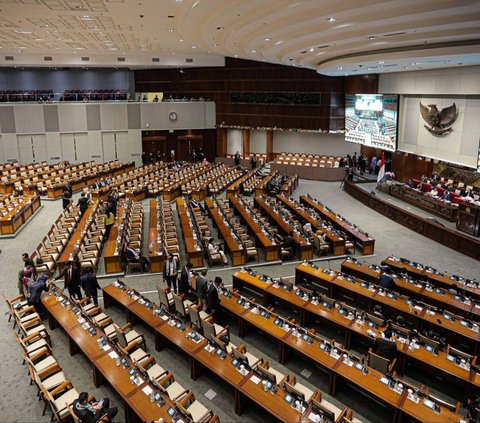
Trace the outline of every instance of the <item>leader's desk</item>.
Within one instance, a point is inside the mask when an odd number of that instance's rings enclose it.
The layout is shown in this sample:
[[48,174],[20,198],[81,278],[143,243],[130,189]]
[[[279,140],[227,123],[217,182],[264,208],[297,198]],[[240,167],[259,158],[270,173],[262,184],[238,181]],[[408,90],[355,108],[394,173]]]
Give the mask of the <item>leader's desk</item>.
[[150,383],[140,376],[141,381],[139,385],[131,383],[130,376],[127,369],[122,366],[116,366],[115,359],[108,355],[114,351],[111,347],[107,350],[99,348],[98,339],[102,336],[105,340],[107,336],[100,329],[96,328],[96,335],[92,335],[82,327],[73,311],[57,301],[55,296],[51,292],[41,300],[47,311],[50,329],[61,327],[68,337],[70,355],[73,355],[80,350],[92,364],[94,384],[97,388],[106,380],[121,398],[124,406],[125,419],[129,422],[135,422],[139,421],[148,422],[157,421],[161,418],[171,420],[166,410],[174,403],[164,395],[165,405],[160,407],[155,403],[151,403],[149,396],[142,391]]
[[460,416],[443,407],[438,414],[421,403],[408,404],[411,400],[407,398],[406,388],[400,393],[386,386],[382,381],[382,374],[374,369],[366,366],[367,374],[355,366],[345,362],[341,353],[336,355],[321,348],[321,344],[325,345],[324,341],[316,337],[310,337],[310,342],[302,337],[301,333],[295,334],[293,330],[293,324],[288,327],[278,326],[275,322],[279,316],[265,309],[268,317],[262,316],[261,310],[253,303],[235,292],[228,291],[230,295],[221,295],[221,305],[238,319],[240,336],[245,335],[248,327],[252,326],[269,336],[279,343],[280,362],[284,362],[292,351],[299,353],[316,364],[329,374],[329,394],[335,395],[337,388],[338,382],[343,381],[348,383],[363,391],[392,410],[392,421],[400,421],[403,415],[421,421],[459,422]]
[[264,392],[261,383],[252,382],[253,373],[249,372],[246,376],[241,375],[237,369],[232,365],[230,355],[223,360],[213,351],[209,353],[206,349],[208,342],[204,339],[197,343],[186,336],[195,332],[182,323],[181,330],[169,324],[167,315],[163,316],[154,315],[154,311],[159,309],[156,305],[150,310],[117,286],[110,285],[103,288],[105,308],[115,304],[119,306],[125,310],[127,320],[133,324],[139,320],[148,325],[154,331],[156,349],[160,350],[165,343],[170,343],[175,345],[189,356],[191,368],[191,377],[195,379],[199,377],[203,368],[207,368],[226,382],[234,389],[235,399],[235,412],[240,415],[245,405],[245,397],[256,403],[262,408],[280,420],[286,422],[300,421],[302,415],[283,400],[284,391],[279,388],[275,395]]
[[449,319],[448,315],[428,308],[426,304],[414,304],[407,298],[395,293],[386,293],[375,286],[353,278],[348,279],[331,270],[320,268],[315,268],[308,264],[301,264],[296,267],[296,281],[306,279],[328,289],[330,297],[335,298],[337,291],[354,298],[357,302],[362,303],[368,310],[372,310],[377,303],[394,318],[398,315],[404,316],[407,321],[414,323],[419,331],[431,328],[447,336],[450,343],[457,343],[459,348],[467,352],[478,353],[480,345],[479,329],[478,324],[470,328],[467,322],[458,316],[454,316],[454,320]]
[[[368,332],[374,332],[376,336],[380,336],[385,327],[371,327],[364,321],[356,320],[354,316],[348,316],[341,307],[329,308],[323,305],[321,300],[316,302],[303,291],[296,286],[291,290],[285,289],[280,283],[277,287],[272,281],[264,281],[261,274],[254,275],[243,271],[239,271],[233,274],[233,289],[240,289],[245,287],[256,292],[262,296],[264,306],[272,305],[276,302],[281,302],[297,313],[300,326],[304,327],[308,319],[321,320],[341,330],[345,336],[342,341],[346,348],[350,347],[352,336],[356,336],[371,344],[374,340]],[[409,359],[420,364],[424,367],[428,367],[430,371],[440,372],[447,378],[466,388],[467,392],[480,390],[480,375],[474,371],[463,368],[448,360],[446,352],[440,351],[436,354],[419,345],[414,348],[410,348],[406,339],[399,336],[396,339],[399,356],[398,370],[402,374],[406,363]],[[284,361],[288,355],[289,350],[285,351],[285,346],[280,348],[280,361]],[[246,322],[239,322],[242,337],[246,332]],[[286,345],[293,350],[298,350],[298,343],[295,339],[294,345]],[[238,313],[239,308],[232,308],[232,313],[243,316],[243,314]],[[285,344],[288,339],[284,337],[280,340]]]
[[[429,304],[452,312],[464,317],[478,321],[480,320],[480,306],[470,300],[464,299],[457,295],[441,288],[435,288],[420,282],[407,278],[394,275],[393,279],[395,284],[394,291],[401,293]],[[370,266],[355,259],[348,259],[341,263],[341,271],[377,285],[382,272],[378,266],[370,265]]]

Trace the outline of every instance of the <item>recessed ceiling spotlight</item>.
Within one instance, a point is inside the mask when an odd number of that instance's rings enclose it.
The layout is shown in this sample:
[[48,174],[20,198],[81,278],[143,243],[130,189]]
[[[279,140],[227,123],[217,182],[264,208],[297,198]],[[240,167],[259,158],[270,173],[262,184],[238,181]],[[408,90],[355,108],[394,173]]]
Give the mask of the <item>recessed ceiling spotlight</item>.
[[252,53],[256,53],[256,50],[251,50]]
[[332,17],[328,18],[327,17],[327,21],[332,23],[336,21],[336,18]]
[[234,57],[238,57],[238,54],[235,54]]
[[336,68],[339,70],[342,70],[343,68],[344,67],[340,66]]
[[192,49],[195,49],[197,47],[194,45],[192,45]]
[[376,39],[376,36],[369,36],[369,39],[372,40]]
[[183,39],[179,39],[179,42],[184,42],[184,40]]
[[222,26],[220,26],[215,29],[219,30],[224,30],[224,27]]
[[168,30],[166,31],[170,32],[174,32],[174,28],[168,28]]
[[378,61],[378,64],[383,64],[386,62],[382,61]]
[[220,46],[216,43],[212,46],[216,47]]
[[265,37],[264,40],[267,41],[271,41],[271,38],[269,37]]

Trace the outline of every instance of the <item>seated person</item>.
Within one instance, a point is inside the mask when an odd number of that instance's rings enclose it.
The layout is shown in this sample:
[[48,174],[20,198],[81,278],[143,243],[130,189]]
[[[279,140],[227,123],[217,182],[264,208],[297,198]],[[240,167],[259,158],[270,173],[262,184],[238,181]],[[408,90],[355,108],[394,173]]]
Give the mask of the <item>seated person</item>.
[[213,237],[210,235],[211,234],[206,232],[208,231],[202,230],[201,235],[202,233],[202,240],[206,242],[208,242],[213,241]]
[[[415,188],[415,184],[411,178],[410,178],[406,185],[410,187],[411,188]],[[424,182],[423,179],[422,182]]]
[[390,290],[394,289],[395,285],[393,278],[391,276],[392,273],[389,267],[382,274],[379,279],[379,286],[384,289],[389,290]]
[[388,329],[383,332],[383,337],[376,337],[372,347],[372,351],[376,354],[381,356],[391,361],[396,357],[397,351],[397,347],[395,341],[391,340],[392,332]]
[[221,257],[224,264],[228,264],[228,260],[223,250],[220,249],[220,246],[214,244],[212,239],[208,243],[208,247],[207,247],[210,254],[210,255],[219,254]]
[[428,179],[425,175],[422,175],[421,180],[420,178],[421,182],[425,183],[429,180]]
[[311,223],[308,222],[303,225],[303,231],[306,236],[309,237],[309,238],[314,236],[312,229]]
[[378,304],[374,306],[374,310],[373,315],[374,315],[380,318],[385,319],[385,317],[383,313],[382,308],[380,304]]
[[290,232],[288,235],[283,238],[283,243],[282,247],[286,249],[291,249],[292,251],[292,260],[295,256],[295,254],[296,244],[293,237],[293,232]]
[[149,262],[147,258],[143,257],[140,253],[140,252],[130,246],[127,245],[125,248],[125,254],[128,261],[135,262],[140,262],[142,265],[142,271],[145,272],[147,267],[149,266]]
[[435,186],[431,191],[426,194],[433,197],[438,197],[438,193],[439,194],[437,189],[436,188]]
[[424,188],[423,184],[418,184],[417,188],[416,188],[418,191],[423,193],[424,191],[425,193],[425,186]]
[[72,403],[72,408],[74,412],[81,421],[83,423],[94,423],[100,421],[106,414],[111,421],[118,413],[118,409],[115,407],[110,408],[110,403],[108,397],[97,402],[89,401],[89,396],[87,392],[81,392],[77,400]]
[[449,191],[445,191],[443,196],[440,198],[444,201],[451,201],[451,196]]

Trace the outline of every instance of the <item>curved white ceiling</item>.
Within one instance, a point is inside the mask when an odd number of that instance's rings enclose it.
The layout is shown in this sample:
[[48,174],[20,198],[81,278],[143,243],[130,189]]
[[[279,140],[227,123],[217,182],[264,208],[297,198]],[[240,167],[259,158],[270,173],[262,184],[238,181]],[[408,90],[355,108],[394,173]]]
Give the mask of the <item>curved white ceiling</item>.
[[[228,56],[315,69],[321,73],[335,75],[410,70],[480,64],[480,0],[474,0],[296,0],[4,0],[0,0],[0,63],[11,65],[68,65],[150,67],[173,66],[218,66],[223,64],[223,57]],[[14,56],[13,61],[5,60],[5,56]],[[45,61],[45,55],[53,59]],[[88,62],[80,58],[89,57]]]

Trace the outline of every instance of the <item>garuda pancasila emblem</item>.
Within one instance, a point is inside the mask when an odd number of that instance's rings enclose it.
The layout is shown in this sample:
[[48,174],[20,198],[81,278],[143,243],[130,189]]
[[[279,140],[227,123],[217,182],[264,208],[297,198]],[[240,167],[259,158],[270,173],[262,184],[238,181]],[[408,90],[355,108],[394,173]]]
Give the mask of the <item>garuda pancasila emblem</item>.
[[444,108],[440,111],[438,110],[436,105],[432,104],[425,106],[420,101],[420,110],[423,120],[430,126],[424,125],[424,126],[431,134],[438,135],[445,135],[453,131],[452,126],[456,120],[459,112],[455,103],[448,107]]

